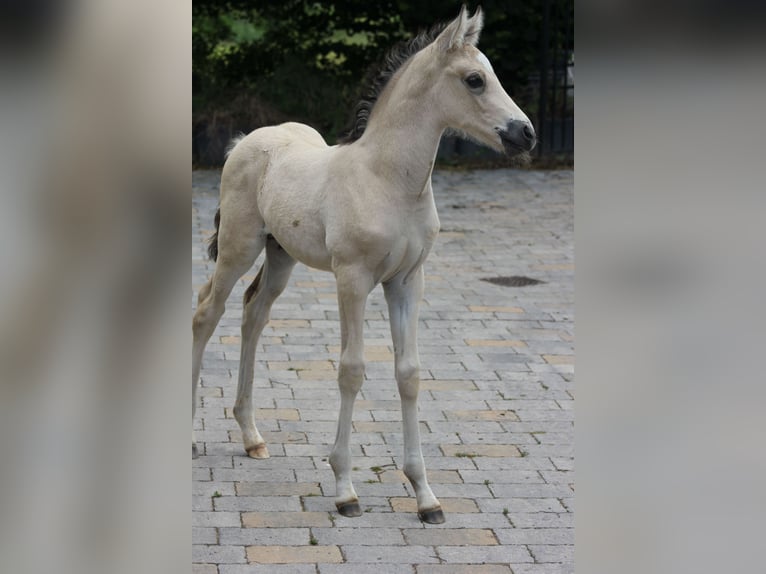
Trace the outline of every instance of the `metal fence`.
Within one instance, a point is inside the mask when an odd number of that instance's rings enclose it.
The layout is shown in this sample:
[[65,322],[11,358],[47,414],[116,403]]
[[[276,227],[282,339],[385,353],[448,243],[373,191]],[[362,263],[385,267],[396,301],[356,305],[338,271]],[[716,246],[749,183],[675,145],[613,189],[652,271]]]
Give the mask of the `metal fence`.
[[[542,13],[537,32],[538,48],[536,69],[530,73],[524,72],[526,83],[513,97],[531,119],[538,135],[538,144],[533,154],[540,158],[563,158],[567,161],[573,160],[574,146],[574,0],[536,0],[541,2]],[[220,165],[225,147],[233,135],[244,128],[235,125],[235,119],[225,113],[195,123],[193,129],[193,162],[199,165]],[[491,159],[494,153],[486,148],[447,134],[442,140],[437,154],[440,160],[458,162],[474,159]]]
[[573,154],[574,148],[574,53],[573,20],[574,7],[572,0],[543,0],[543,17],[540,36],[539,63],[539,70],[531,83],[537,88],[537,103],[534,121],[540,144],[537,149],[539,155],[564,155]]
[[[514,99],[533,121],[538,137],[538,144],[533,153],[539,158],[573,160],[574,148],[574,39],[573,35],[574,5],[572,0],[540,0],[542,12],[537,32],[538,44],[536,66],[526,78],[526,85],[514,93]],[[471,158],[491,159],[494,153],[484,147],[448,134],[441,141],[438,157],[443,160],[459,163]]]

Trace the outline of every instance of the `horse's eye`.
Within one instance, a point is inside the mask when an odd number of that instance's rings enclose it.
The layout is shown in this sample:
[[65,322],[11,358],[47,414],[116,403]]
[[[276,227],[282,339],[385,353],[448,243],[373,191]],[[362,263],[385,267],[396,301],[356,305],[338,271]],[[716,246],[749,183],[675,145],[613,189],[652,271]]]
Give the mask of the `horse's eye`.
[[464,80],[466,84],[470,89],[475,90],[481,89],[484,85],[484,81],[482,77],[478,74],[475,73],[470,75]]

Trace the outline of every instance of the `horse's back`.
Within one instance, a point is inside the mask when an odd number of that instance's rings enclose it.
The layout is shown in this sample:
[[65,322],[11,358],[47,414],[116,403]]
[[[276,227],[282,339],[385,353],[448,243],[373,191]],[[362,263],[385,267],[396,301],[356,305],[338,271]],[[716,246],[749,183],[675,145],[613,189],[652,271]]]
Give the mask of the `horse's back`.
[[238,189],[243,192],[253,190],[265,179],[268,168],[281,158],[294,152],[301,153],[328,149],[326,142],[316,130],[307,125],[295,122],[289,122],[274,126],[261,127],[233,141],[223,168],[221,192],[222,197],[231,190]]
[[281,149],[296,146],[306,146],[318,148],[324,148],[328,147],[321,135],[314,129],[307,125],[295,122],[289,122],[278,125],[259,128],[251,132],[238,141],[231,153],[230,157],[236,153],[251,157],[260,153],[272,153]]

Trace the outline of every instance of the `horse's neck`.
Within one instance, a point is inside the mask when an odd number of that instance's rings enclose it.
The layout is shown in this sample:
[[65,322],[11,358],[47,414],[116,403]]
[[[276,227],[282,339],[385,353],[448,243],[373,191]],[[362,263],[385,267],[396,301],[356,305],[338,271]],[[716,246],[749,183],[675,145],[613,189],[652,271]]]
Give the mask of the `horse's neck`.
[[386,179],[405,194],[420,197],[430,178],[439,143],[444,127],[436,114],[428,96],[421,98],[408,98],[398,101],[390,97],[376,106],[359,144],[367,151],[376,171],[382,173]]

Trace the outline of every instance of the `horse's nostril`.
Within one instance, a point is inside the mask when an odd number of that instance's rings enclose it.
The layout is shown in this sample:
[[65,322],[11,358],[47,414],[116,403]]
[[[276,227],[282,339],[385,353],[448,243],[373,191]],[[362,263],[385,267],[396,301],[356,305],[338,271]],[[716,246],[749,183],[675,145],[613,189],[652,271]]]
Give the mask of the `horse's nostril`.
[[523,129],[523,134],[526,139],[531,141],[535,138],[535,134],[531,127],[529,125],[525,125]]
[[534,128],[528,120],[512,119],[507,124],[505,130],[499,131],[500,136],[507,153],[513,155],[522,151],[529,151],[534,148],[536,141],[536,136]]

